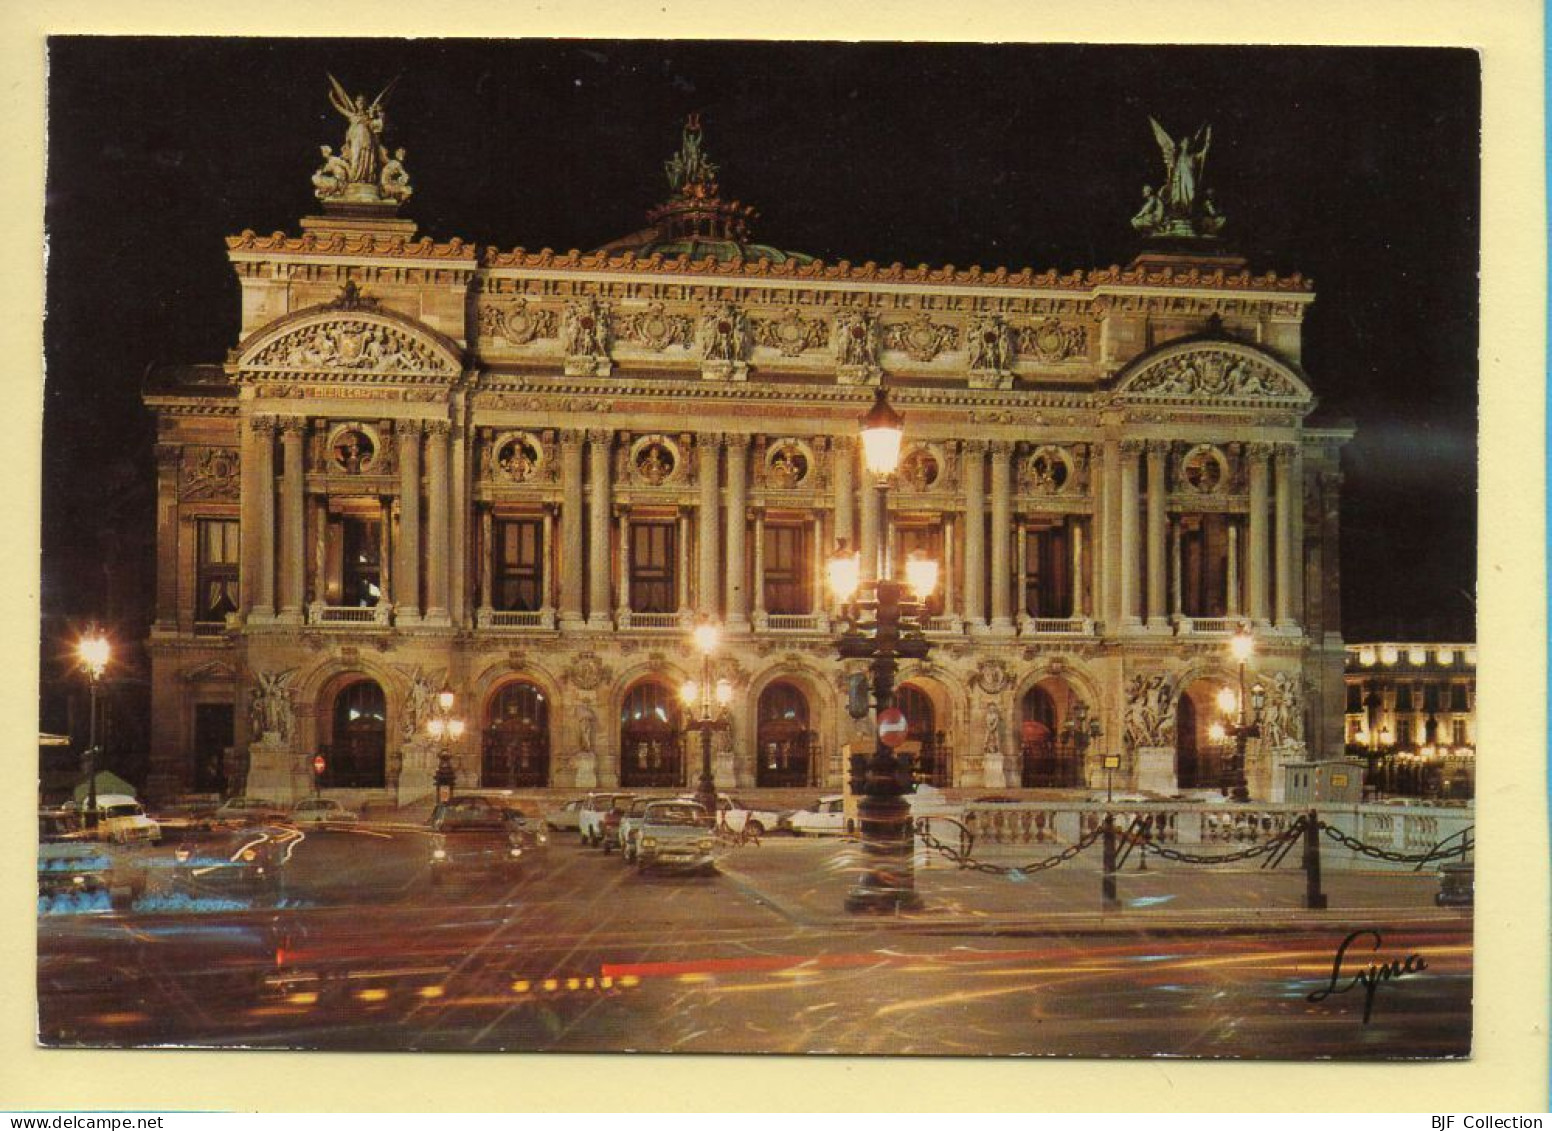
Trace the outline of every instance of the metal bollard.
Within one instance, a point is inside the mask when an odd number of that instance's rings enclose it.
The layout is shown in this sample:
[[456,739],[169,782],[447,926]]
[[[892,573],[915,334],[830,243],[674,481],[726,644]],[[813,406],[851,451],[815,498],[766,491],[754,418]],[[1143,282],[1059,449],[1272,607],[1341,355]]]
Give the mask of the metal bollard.
[[1325,910],[1328,906],[1327,896],[1322,891],[1319,836],[1320,832],[1320,823],[1315,810],[1309,810],[1306,819],[1303,853],[1303,863],[1306,874],[1306,909],[1315,910]]
[[1103,830],[1102,908],[1106,911],[1119,910],[1116,875],[1117,860],[1114,818],[1108,812],[1104,819]]

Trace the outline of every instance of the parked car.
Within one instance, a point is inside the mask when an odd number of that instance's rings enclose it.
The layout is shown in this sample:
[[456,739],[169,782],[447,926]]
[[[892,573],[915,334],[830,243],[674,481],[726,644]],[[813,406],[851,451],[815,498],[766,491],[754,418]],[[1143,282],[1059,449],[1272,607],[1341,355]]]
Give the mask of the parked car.
[[627,864],[633,862],[637,852],[636,835],[647,806],[654,801],[667,800],[661,797],[638,797],[633,798],[628,808],[621,814],[617,833],[622,857]]
[[212,823],[219,825],[243,825],[284,822],[289,820],[290,814],[286,807],[275,801],[257,797],[236,796],[229,798],[214,810],[210,816]]
[[143,861],[132,857],[129,850],[89,837],[80,827],[75,813],[65,810],[39,810],[38,885],[40,911],[51,912],[110,910],[114,904],[123,906],[144,893],[146,886],[146,873]]
[[611,808],[603,813],[600,824],[601,828],[601,842],[604,853],[608,854],[615,849],[622,846],[621,833],[621,821],[637,799],[634,795],[619,795],[614,798],[611,804]]
[[576,798],[567,801],[557,808],[545,812],[545,823],[553,832],[579,828],[581,810],[586,798]]
[[65,809],[79,815],[85,835],[122,844],[137,843],[158,843],[162,837],[161,826],[146,814],[144,807],[134,797],[123,794],[102,794],[97,797],[97,819],[95,831],[91,829],[86,801],[69,803]]
[[524,852],[518,836],[506,820],[501,807],[484,798],[470,797],[439,803],[433,811],[431,822],[430,881],[433,887],[462,881],[486,879],[493,876],[510,880],[519,875]]
[[508,801],[496,803],[510,830],[526,853],[532,854],[548,848],[549,836],[545,824],[529,806]]
[[821,796],[811,807],[791,813],[784,824],[796,836],[814,836],[843,835],[853,830],[848,829],[844,795]]
[[611,791],[600,791],[588,794],[579,811],[579,834],[582,842],[596,847],[603,844],[603,823],[605,814],[611,811],[616,798],[632,798],[634,794]]
[[[782,827],[787,812],[751,806],[726,793],[718,793],[718,805],[717,824],[733,833],[745,833],[757,837]],[[682,795],[680,800],[697,801],[695,795]]]
[[636,865],[642,872],[661,866],[692,870],[715,871],[715,839],[712,818],[701,804],[677,800],[651,802],[646,808],[638,830]]
[[289,817],[292,822],[299,825],[352,824],[359,821],[359,815],[353,811],[348,809],[335,799],[319,797],[309,797],[297,802],[292,808]]

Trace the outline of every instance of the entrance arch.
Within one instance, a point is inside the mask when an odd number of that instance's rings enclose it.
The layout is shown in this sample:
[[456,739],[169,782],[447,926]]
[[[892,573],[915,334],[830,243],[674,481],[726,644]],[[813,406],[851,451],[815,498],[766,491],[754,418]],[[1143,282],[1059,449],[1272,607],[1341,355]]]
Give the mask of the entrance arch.
[[914,755],[918,781],[941,788],[952,785],[951,751],[945,733],[938,728],[937,713],[933,698],[925,688],[907,682],[896,689],[894,705],[905,714],[907,721],[907,736],[899,751]]
[[1080,788],[1083,784],[1083,769],[1080,752],[1067,735],[1065,726],[1073,695],[1068,683],[1051,675],[1029,687],[1019,703],[1019,742],[1021,786],[1028,788]]
[[319,714],[329,731],[320,737],[319,748],[325,759],[325,769],[319,780],[320,786],[334,788],[383,788],[386,784],[386,700],[382,687],[370,677],[346,675],[340,678],[325,701],[329,706]]
[[1231,741],[1213,740],[1208,729],[1220,713],[1216,697],[1226,685],[1211,679],[1198,679],[1185,686],[1181,691],[1176,710],[1176,772],[1179,789],[1209,790],[1226,788],[1232,770],[1233,750]]
[[501,686],[489,702],[482,737],[481,782],[487,788],[543,787],[548,784],[550,760],[549,706],[546,695],[537,685],[526,680],[514,680]]
[[648,679],[636,684],[626,692],[619,719],[620,783],[623,787],[670,788],[685,786],[682,726],[679,701],[667,684],[655,679]]
[[810,710],[806,695],[796,684],[786,680],[779,680],[766,687],[759,697],[756,730],[756,784],[761,787],[803,787],[814,783],[817,768],[815,753],[817,746],[816,735],[810,728]]

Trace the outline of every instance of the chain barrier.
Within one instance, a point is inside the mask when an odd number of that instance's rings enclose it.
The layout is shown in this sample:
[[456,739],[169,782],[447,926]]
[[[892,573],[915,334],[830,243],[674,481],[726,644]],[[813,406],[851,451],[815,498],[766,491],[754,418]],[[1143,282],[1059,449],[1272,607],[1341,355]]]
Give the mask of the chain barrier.
[[1301,816],[1287,829],[1268,840],[1235,852],[1223,854],[1195,854],[1169,848],[1150,839],[1143,839],[1140,844],[1143,851],[1179,863],[1203,865],[1216,865],[1236,863],[1271,854],[1290,844],[1305,834],[1308,818]]
[[1420,865],[1436,860],[1448,859],[1457,856],[1464,857],[1471,849],[1470,840],[1463,837],[1461,843],[1449,849],[1441,849],[1439,845],[1435,845],[1422,854],[1401,853],[1372,846],[1348,835],[1322,820],[1321,827],[1327,837],[1344,847],[1368,857],[1395,863],[1408,863]]
[[1058,854],[1040,861],[1021,866],[996,865],[974,860],[969,850],[962,851],[940,841],[923,825],[917,826],[917,834],[927,847],[939,853],[960,869],[995,875],[1007,875],[1022,874],[1027,876],[1055,867],[1072,859],[1090,847],[1102,837],[1104,830],[1102,826],[1095,828]]

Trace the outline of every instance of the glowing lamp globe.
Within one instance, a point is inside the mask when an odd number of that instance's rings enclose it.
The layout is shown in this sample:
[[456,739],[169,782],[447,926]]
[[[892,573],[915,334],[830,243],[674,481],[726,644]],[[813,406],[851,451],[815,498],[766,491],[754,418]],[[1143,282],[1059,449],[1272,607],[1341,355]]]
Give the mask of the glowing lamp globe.
[[898,466],[903,435],[903,417],[889,405],[886,390],[880,385],[873,405],[860,420],[864,463],[867,469],[877,476],[892,475]]
[[913,551],[908,557],[906,564],[907,581],[918,600],[924,600],[937,589],[939,574],[939,563],[928,557],[921,551]]
[[848,553],[843,542],[835,554],[829,559],[827,568],[830,587],[837,600],[845,602],[850,600],[856,592],[860,584],[860,554]]

